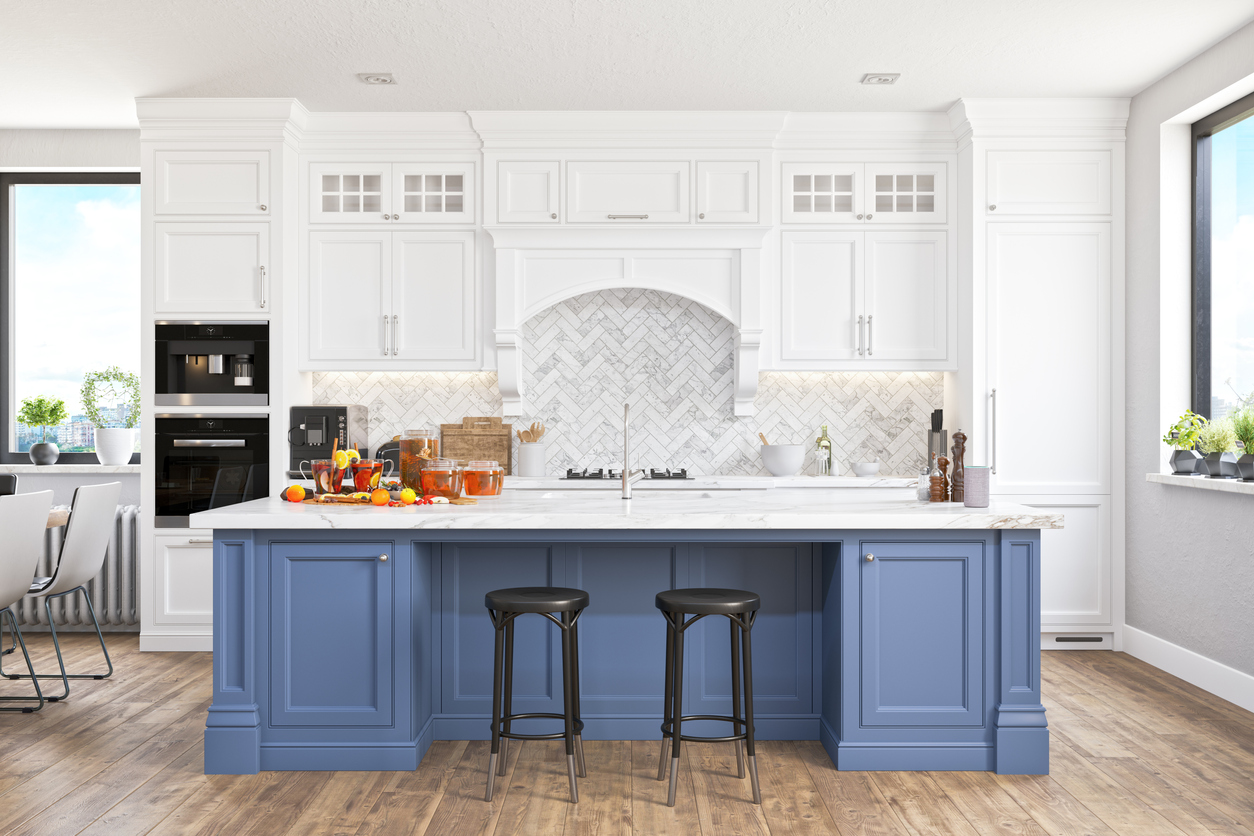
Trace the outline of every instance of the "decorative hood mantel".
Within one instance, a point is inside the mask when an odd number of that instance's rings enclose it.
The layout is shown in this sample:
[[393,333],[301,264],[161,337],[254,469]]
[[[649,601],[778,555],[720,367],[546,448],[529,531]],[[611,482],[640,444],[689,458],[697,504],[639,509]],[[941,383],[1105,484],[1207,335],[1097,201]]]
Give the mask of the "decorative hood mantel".
[[495,251],[496,297],[495,339],[499,383],[505,416],[522,415],[526,408],[526,394],[522,389],[523,348],[519,338],[522,323],[539,312],[575,295],[616,288],[642,288],[677,294],[689,298],[729,320],[735,328],[734,411],[737,416],[752,416],[758,384],[759,352],[763,334],[760,266],[765,227],[715,228],[526,228],[487,226]]

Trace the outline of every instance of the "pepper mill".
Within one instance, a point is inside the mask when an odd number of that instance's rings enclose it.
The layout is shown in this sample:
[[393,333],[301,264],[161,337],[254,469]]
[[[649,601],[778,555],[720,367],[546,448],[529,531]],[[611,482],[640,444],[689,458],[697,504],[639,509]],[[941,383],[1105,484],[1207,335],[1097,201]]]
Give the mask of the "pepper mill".
[[967,437],[960,429],[953,435],[952,458],[953,467],[950,488],[950,501],[955,502],[965,502],[965,469],[964,460]]
[[929,502],[943,502],[943,489],[942,484],[943,476],[940,471],[937,459],[937,455],[933,452],[932,459],[933,468],[930,477],[930,491]]
[[944,456],[939,456],[938,463],[941,475],[941,502],[949,501],[949,493],[950,489],[948,475],[949,459]]

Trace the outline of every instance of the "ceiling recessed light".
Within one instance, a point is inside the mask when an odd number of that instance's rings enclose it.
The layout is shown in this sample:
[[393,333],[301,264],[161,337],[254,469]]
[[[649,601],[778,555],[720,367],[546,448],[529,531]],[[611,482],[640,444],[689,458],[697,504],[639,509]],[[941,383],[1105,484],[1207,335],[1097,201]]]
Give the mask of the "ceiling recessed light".
[[872,73],[864,75],[861,83],[864,85],[890,85],[895,83],[900,76],[900,73]]
[[359,73],[358,77],[363,83],[375,85],[388,85],[396,83],[392,73]]

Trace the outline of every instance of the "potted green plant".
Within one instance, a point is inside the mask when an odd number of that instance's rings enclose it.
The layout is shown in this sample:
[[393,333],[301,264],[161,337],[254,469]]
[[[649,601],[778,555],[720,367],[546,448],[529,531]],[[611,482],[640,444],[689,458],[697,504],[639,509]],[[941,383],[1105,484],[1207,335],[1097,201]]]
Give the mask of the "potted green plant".
[[1229,417],[1216,421],[1210,421],[1198,433],[1197,447],[1204,457],[1199,464],[1199,472],[1203,467],[1210,478],[1239,478],[1239,472],[1235,453],[1237,442],[1233,422]]
[[34,465],[50,465],[55,463],[59,457],[59,449],[55,442],[48,442],[46,437],[48,426],[57,426],[66,420],[68,416],[63,400],[39,396],[32,398],[26,398],[21,401],[20,409],[16,417],[17,422],[27,426],[42,428],[41,442],[30,446],[29,457]]
[[1254,406],[1247,406],[1232,416],[1233,429],[1238,442],[1242,448],[1242,453],[1237,462],[1239,477],[1246,481],[1254,481]]
[[1174,449],[1169,460],[1175,475],[1192,475],[1199,470],[1198,465],[1202,458],[1196,449],[1199,432],[1207,423],[1206,419],[1190,410],[1186,411],[1168,431],[1162,441]]
[[[117,366],[111,366],[103,371],[91,372],[85,375],[81,391],[81,399],[88,418],[95,427],[95,444],[97,458],[102,465],[123,465],[128,463],[134,449],[134,429],[139,419],[141,402],[139,379],[134,373],[124,372]],[[102,400],[105,404],[112,403],[126,405],[125,415],[104,415],[101,411]],[[106,426],[109,424],[121,424],[121,426]]]

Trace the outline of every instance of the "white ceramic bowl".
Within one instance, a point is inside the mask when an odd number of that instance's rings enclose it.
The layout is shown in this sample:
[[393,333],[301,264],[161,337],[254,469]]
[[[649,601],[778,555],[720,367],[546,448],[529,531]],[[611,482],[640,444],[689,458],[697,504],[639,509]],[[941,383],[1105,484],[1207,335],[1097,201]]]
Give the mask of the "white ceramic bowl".
[[805,446],[798,444],[772,444],[760,446],[763,463],[766,468],[773,476],[782,477],[796,475],[801,469],[804,462],[805,452]]
[[868,477],[878,475],[880,468],[880,462],[857,462],[852,464],[852,468],[856,476],[861,477]]

